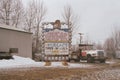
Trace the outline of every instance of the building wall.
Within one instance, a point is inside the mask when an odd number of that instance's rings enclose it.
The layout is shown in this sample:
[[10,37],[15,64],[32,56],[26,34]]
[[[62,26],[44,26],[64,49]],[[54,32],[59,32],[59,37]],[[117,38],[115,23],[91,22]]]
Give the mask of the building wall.
[[119,58],[120,60],[120,50],[117,50],[116,53],[116,58]]
[[33,34],[23,32],[17,31],[6,29],[4,29],[0,28],[0,51],[4,51],[9,52],[9,49],[12,48],[18,48],[18,52],[17,55],[24,57],[28,57],[32,58],[32,36],[31,35]]

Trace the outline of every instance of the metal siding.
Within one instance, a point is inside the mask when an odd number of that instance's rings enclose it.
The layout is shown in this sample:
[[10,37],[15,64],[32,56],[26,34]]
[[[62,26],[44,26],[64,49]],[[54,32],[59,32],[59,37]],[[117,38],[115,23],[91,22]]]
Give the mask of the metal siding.
[[0,51],[7,51],[8,53],[10,47],[11,48],[18,48],[19,51],[18,51],[17,55],[25,57],[29,57],[32,58],[32,36],[31,35],[33,34],[26,33],[15,31],[3,29],[0,29]]

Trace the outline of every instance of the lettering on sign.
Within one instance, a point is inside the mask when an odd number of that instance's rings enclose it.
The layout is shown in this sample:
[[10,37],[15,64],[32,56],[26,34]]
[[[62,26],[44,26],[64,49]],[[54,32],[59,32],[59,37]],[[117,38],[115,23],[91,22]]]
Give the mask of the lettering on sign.
[[47,55],[51,54],[49,55],[63,55],[68,54],[69,50],[69,44],[67,43],[45,43],[45,54]]
[[70,40],[69,39],[68,32],[63,31],[61,30],[55,29],[55,30],[47,32],[44,33],[45,36],[44,37],[45,41],[51,42],[49,41],[53,42],[52,41],[56,42],[60,42],[61,41],[62,42]]

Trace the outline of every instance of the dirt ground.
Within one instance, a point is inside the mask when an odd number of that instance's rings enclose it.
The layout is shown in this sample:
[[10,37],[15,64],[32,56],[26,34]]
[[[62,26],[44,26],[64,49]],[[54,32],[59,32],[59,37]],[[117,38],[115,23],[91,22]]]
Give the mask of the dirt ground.
[[94,67],[90,68],[22,68],[14,69],[16,68],[12,69],[1,69],[0,72],[0,80],[119,80],[120,78],[120,63],[110,64],[102,64],[96,63],[94,64],[93,62]]

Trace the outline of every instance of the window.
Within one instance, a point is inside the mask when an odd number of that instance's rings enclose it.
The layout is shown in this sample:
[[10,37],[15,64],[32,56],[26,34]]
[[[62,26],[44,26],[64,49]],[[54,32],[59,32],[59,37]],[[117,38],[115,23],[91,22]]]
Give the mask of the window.
[[11,53],[18,53],[18,48],[10,48],[9,51]]

